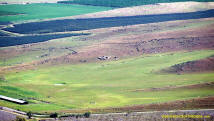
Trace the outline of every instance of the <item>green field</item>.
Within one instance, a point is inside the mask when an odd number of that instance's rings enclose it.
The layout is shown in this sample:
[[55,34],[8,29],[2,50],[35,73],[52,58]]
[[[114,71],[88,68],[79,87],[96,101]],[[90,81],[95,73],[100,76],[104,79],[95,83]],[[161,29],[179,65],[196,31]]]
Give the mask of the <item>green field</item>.
[[[72,16],[77,15],[90,13],[108,10],[113,9],[110,7],[102,7],[96,6],[78,5],[73,5],[69,4],[69,5],[64,4],[50,3],[36,3],[34,4],[25,4],[27,5],[19,4],[1,5],[0,6],[0,21],[8,21],[13,22],[29,20],[37,20],[53,18],[61,17]],[[15,14],[21,14],[19,15],[11,15],[11,13]]]
[[0,0],[0,3],[22,3],[20,4],[25,3],[46,3],[44,2],[53,3],[57,3],[55,2],[59,0]]
[[10,107],[24,111],[43,112],[50,112],[71,109],[103,108],[108,107],[113,107],[140,104],[146,104],[172,101],[177,100],[181,100],[199,97],[214,96],[213,92],[214,88],[206,88],[206,87],[198,89],[193,88],[187,89],[179,89],[151,92],[153,91],[143,92],[136,92],[130,90],[153,88],[158,87],[158,88],[170,86],[180,86],[210,82],[214,82],[214,73],[199,73],[176,75],[178,74],[162,74],[156,73],[158,70],[169,67],[175,64],[182,63],[188,61],[196,60],[208,57],[214,54],[214,50],[206,50],[202,51],[170,53],[150,55],[145,55],[138,57],[116,61],[97,63],[70,65],[61,65],[49,67],[38,68],[38,69],[19,72],[12,72],[5,75],[5,81],[1,80],[0,94],[16,98],[20,98],[28,100],[31,104],[27,105],[19,105],[0,100],[0,105]]

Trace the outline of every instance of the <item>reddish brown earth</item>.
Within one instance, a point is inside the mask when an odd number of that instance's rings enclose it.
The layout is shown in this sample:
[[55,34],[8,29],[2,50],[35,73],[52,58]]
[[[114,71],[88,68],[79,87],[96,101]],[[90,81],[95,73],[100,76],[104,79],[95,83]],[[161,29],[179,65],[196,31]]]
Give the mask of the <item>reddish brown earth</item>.
[[154,104],[145,105],[137,106],[131,106],[119,108],[117,109],[112,109],[114,110],[118,110],[125,111],[129,110],[136,111],[150,111],[148,110],[152,111],[157,110],[155,111],[162,110],[173,110],[188,109],[192,109],[194,107],[196,109],[213,109],[214,107],[214,97],[207,97],[205,98],[200,98],[185,100],[175,101],[166,103]]
[[178,64],[175,65],[167,69],[163,70],[163,72],[174,73],[187,73],[202,72],[214,71],[214,55],[210,57],[207,57],[209,58],[193,61],[189,61],[184,63]]

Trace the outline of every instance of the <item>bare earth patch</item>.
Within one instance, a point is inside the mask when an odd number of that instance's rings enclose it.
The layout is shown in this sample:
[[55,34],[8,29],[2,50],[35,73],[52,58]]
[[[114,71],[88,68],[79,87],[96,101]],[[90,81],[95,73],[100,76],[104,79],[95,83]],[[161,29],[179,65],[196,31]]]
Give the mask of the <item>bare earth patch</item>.
[[214,71],[214,56],[210,56],[212,57],[207,57],[209,58],[194,61],[184,62],[186,63],[177,64],[167,69],[161,71],[164,71],[162,72],[175,73],[180,73],[178,74],[185,73],[190,73],[203,72]]

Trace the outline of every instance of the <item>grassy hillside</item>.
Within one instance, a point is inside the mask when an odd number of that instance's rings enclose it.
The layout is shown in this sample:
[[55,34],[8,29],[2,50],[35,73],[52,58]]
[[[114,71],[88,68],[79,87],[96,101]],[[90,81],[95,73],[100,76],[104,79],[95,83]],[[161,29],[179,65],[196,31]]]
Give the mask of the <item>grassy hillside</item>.
[[[45,3],[40,3],[38,4],[25,4],[27,5],[20,4],[2,5],[0,5],[0,21],[13,21],[11,22],[17,21],[32,20],[36,19],[36,20],[52,18],[70,16],[83,14],[97,12],[102,11],[109,10],[112,8],[108,7],[88,6],[84,5],[70,5],[53,3],[49,3],[43,4]],[[16,15],[17,14],[19,15]]]
[[140,89],[159,88],[173,86],[181,86],[202,83],[214,81],[214,73],[188,74],[179,75],[173,74],[158,74],[154,72],[163,68],[169,67],[175,64],[193,60],[196,60],[210,56],[214,54],[214,50],[206,50],[204,51],[186,52],[158,54],[149,56],[145,55],[140,57],[132,58],[124,60],[101,63],[97,63],[73,65],[64,65],[47,67],[34,70],[24,71],[16,73],[17,72],[5,74],[5,80],[1,80],[1,86],[0,93],[12,97],[25,99],[31,102],[29,103],[31,104],[22,106],[3,101],[0,101],[0,106],[7,106],[26,111],[42,112],[69,109],[81,109],[104,107],[112,107],[129,105],[140,104],[145,104],[163,102],[209,96],[213,95],[214,88],[207,87],[179,89],[181,88],[169,90],[140,92],[142,91],[133,91],[133,90]]
[[213,0],[74,0],[70,1],[61,1],[58,3],[74,4],[92,5],[96,6],[100,6],[117,7],[123,7],[134,6],[143,5],[152,4],[161,3],[178,2],[192,1],[203,2],[213,2]]

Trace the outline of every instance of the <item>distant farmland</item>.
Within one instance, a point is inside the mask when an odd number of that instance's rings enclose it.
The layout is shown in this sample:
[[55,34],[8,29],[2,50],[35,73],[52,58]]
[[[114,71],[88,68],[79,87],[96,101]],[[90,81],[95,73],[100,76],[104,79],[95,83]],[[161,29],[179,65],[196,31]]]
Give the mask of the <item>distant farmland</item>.
[[89,5],[100,6],[117,7],[125,7],[141,5],[154,4],[158,3],[162,3],[179,2],[191,1],[202,2],[213,2],[213,0],[72,0],[68,1],[59,1],[59,3],[72,4],[78,4]]
[[96,12],[108,10],[113,9],[109,7],[90,6],[84,5],[71,5],[52,3],[38,3],[36,4],[24,4],[26,5],[20,4],[2,5],[0,5],[0,21],[4,22],[11,21],[16,21],[33,20],[37,19],[36,20],[52,18],[70,16],[83,14]]
[[86,30],[101,28],[114,27],[119,26],[123,26],[139,24],[143,24],[160,22],[178,20],[194,19],[205,18],[214,17],[214,8],[213,10],[201,11],[197,12],[185,13],[167,14],[153,15],[131,16],[125,17],[115,17],[101,18],[81,19],[72,19],[58,20],[39,22],[28,23],[13,25],[16,27],[10,28],[5,28],[4,30],[17,33],[28,34],[48,33],[55,32],[75,31]]

